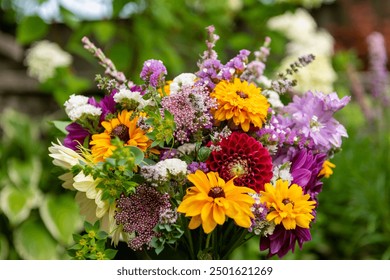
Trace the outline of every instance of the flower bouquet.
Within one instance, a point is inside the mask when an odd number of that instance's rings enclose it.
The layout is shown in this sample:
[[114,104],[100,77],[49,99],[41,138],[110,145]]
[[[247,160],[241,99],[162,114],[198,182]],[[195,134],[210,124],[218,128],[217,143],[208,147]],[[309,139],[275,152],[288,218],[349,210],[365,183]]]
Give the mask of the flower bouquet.
[[347,137],[346,129],[332,116],[349,102],[349,97],[339,98],[336,93],[325,93],[313,91],[291,96],[295,81],[290,79],[292,74],[315,59],[313,55],[301,57],[274,80],[266,79],[264,73],[270,42],[268,37],[251,60],[249,50],[243,50],[224,65],[213,48],[218,38],[213,26],[207,28],[206,50],[198,62],[199,70],[195,73],[183,73],[171,80],[167,79],[167,70],[161,61],[152,59],[145,62],[140,74],[143,84],[135,84],[116,69],[111,60],[87,38],[83,38],[84,47],[95,55],[105,68],[105,76],[96,75],[98,86],[106,95],[100,100],[80,95],[71,95],[64,105],[71,122],[66,126],[66,138],[48,148],[54,164],[65,169],[66,173],[60,176],[64,188],[76,191],[75,198],[86,221],[85,235],[75,235],[76,244],[68,250],[75,259],[101,259],[113,257],[112,249],[105,249],[106,245],[114,247],[125,242],[131,250],[157,257],[166,251],[176,258],[201,259],[227,259],[232,251],[252,238],[259,238],[259,250],[269,250],[269,256],[277,255],[281,258],[289,251],[311,239],[310,230],[315,221],[318,197],[323,185],[322,178],[330,175],[334,166],[329,160],[341,147],[343,137]]

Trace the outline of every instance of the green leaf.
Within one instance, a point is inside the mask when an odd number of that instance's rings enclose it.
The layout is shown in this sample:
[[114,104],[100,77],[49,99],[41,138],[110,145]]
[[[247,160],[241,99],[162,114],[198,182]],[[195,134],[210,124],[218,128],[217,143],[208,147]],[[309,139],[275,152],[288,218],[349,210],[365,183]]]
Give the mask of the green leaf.
[[39,182],[42,172],[42,168],[40,160],[36,157],[33,157],[32,159],[25,161],[14,158],[9,159],[7,163],[8,167],[8,174],[10,181],[15,187],[19,189],[23,189],[29,191],[29,190],[33,191],[38,188]]
[[68,133],[65,128],[72,122],[69,121],[53,121],[51,122],[54,126],[55,127],[65,135],[69,134]]
[[10,221],[11,224],[16,225],[22,222],[27,219],[30,214],[31,209],[35,208],[38,204],[40,199],[40,194],[37,189],[37,191],[30,191],[22,190],[8,185],[3,188],[0,194],[0,205],[1,209]]
[[62,18],[66,25],[73,29],[77,29],[80,25],[80,20],[72,12],[60,5],[60,13]]
[[211,151],[211,149],[207,147],[201,147],[198,152],[198,160],[202,162],[206,161],[210,155]]
[[44,223],[49,231],[56,240],[66,245],[72,244],[73,240],[72,233],[82,230],[82,222],[81,218],[79,214],[79,209],[74,199],[71,195],[67,195],[55,196],[47,195],[44,200],[39,209],[40,215]]
[[46,34],[48,30],[48,26],[40,17],[36,16],[30,16],[22,19],[20,23],[17,28],[17,41],[22,44],[28,44],[36,40],[43,38]]
[[135,159],[134,160],[135,165],[140,165],[144,158],[144,152],[143,154],[142,150],[137,147],[133,146],[127,146],[127,148],[129,148],[134,155]]
[[123,8],[129,1],[127,0],[113,0],[112,6],[113,12],[113,18],[114,18],[118,17]]
[[96,37],[100,44],[107,44],[115,34],[116,30],[116,29],[115,25],[111,22],[107,21],[98,21],[94,23],[93,30]]
[[108,259],[113,259],[117,253],[117,250],[111,249],[106,249],[104,252],[104,254],[107,260]]
[[56,241],[52,238],[50,234],[46,229],[43,223],[39,220],[29,219],[20,226],[14,232],[13,238],[16,251],[23,259],[30,260],[54,260],[62,258],[58,252],[58,246]]

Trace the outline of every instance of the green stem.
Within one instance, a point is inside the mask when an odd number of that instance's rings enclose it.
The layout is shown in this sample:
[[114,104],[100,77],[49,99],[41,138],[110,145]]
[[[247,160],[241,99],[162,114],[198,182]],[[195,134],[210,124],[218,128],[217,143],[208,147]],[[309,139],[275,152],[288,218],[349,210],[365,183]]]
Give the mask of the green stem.
[[238,247],[244,243],[241,241],[245,240],[245,236],[248,234],[247,229],[244,228],[242,231],[242,233],[240,235],[231,246],[228,246],[229,249],[228,250],[221,258],[223,260],[227,259],[232,252]]
[[205,249],[208,249],[210,244],[210,240],[212,235],[212,233],[209,233],[207,236],[206,240],[206,244]]

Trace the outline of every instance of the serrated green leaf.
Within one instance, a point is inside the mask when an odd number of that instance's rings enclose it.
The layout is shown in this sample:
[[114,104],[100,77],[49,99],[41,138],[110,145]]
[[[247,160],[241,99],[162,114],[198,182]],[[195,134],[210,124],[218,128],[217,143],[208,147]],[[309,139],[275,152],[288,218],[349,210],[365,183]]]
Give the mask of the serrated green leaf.
[[73,240],[73,233],[81,230],[82,225],[82,221],[79,212],[79,208],[71,195],[67,195],[55,196],[47,195],[44,200],[39,209],[40,215],[44,223],[49,231],[56,240],[66,245],[72,244]]
[[52,238],[50,234],[46,229],[43,223],[38,220],[30,219],[25,222],[15,229],[13,238],[16,251],[23,259],[30,260],[54,260],[62,258],[58,250],[59,248],[56,241]]
[[28,44],[32,42],[40,39],[44,37],[48,30],[48,26],[40,17],[36,16],[31,16],[23,18],[17,27],[17,41],[22,44]]

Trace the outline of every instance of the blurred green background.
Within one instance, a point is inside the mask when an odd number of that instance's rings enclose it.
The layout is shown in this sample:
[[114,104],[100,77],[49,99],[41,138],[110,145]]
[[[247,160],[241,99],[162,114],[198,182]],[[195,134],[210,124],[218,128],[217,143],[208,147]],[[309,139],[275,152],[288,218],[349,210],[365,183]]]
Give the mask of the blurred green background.
[[[287,259],[390,259],[390,120],[389,105],[372,97],[369,84],[370,59],[366,39],[374,30],[383,34],[388,47],[387,54],[390,48],[390,22],[390,1],[370,0],[338,0],[332,1],[310,0],[180,0],[176,1],[128,0],[73,1],[69,0],[0,0],[0,259],[68,259],[66,250],[72,243],[72,234],[81,229],[81,221],[71,192],[64,190],[58,177],[62,171],[52,165],[47,149],[57,137],[63,137],[53,125],[53,120],[67,120],[62,105],[74,93],[100,97],[102,93],[94,85],[95,74],[103,74],[103,67],[82,47],[81,38],[86,35],[101,48],[127,77],[137,82],[144,61],[152,58],[164,61],[170,79],[183,72],[197,71],[197,61],[205,48],[206,26],[214,25],[219,38],[216,49],[222,62],[226,62],[241,49],[258,50],[267,35],[271,37],[271,54],[268,60],[266,74],[271,78],[275,75],[282,59],[288,55],[289,36],[268,27],[267,22],[273,17],[302,8],[311,15],[318,26],[333,37],[334,52],[329,56],[336,75],[332,85],[339,96],[352,95],[352,102],[336,116],[347,129],[350,138],[344,140],[341,151],[332,161],[337,165],[333,175],[324,181],[324,189],[320,195],[317,219],[311,231],[313,240],[304,244],[304,248],[286,256]],[[73,61],[70,66],[58,68],[52,78],[40,82],[27,74],[26,55],[28,49],[41,39],[53,42],[72,55]],[[264,259],[266,254],[260,254],[257,240],[252,240],[232,254],[231,259]],[[390,87],[388,83],[385,94],[390,95]],[[301,30],[297,29],[297,37]]]

